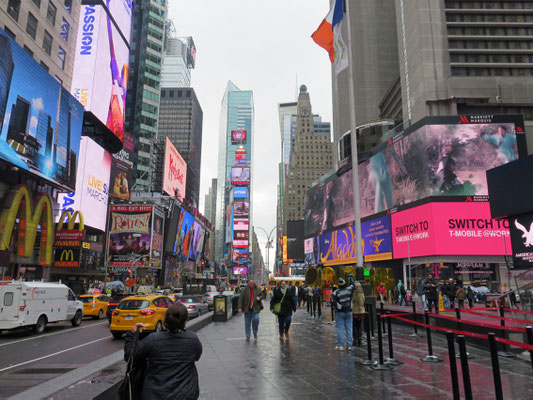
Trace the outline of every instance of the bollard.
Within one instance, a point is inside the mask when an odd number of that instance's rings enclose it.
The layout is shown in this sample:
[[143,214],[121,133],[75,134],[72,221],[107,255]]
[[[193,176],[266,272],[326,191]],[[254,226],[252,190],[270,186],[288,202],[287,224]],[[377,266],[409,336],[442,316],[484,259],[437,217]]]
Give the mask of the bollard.
[[307,312],[310,313],[310,298],[308,294],[306,300]]
[[489,348],[491,356],[492,368],[493,376],[495,391],[495,396],[496,400],[503,400],[503,395],[499,363],[497,345],[495,338],[495,333],[488,333]]
[[399,365],[404,363],[402,362],[394,359],[393,346],[392,328],[392,324],[391,317],[387,317],[388,333],[388,339],[389,353],[389,357],[385,360],[385,364],[394,365]]
[[373,308],[371,303],[369,306],[370,320],[370,324],[372,339],[374,339],[374,321],[375,317],[374,312],[374,306]]
[[[430,362],[437,363],[435,362],[439,362],[443,361],[433,354],[431,335],[431,329],[430,327],[426,327],[426,332],[428,347],[428,355],[423,358],[420,359],[421,361],[426,362]],[[425,323],[426,325],[430,325],[429,315],[427,311],[424,313]]]
[[[510,348],[508,344],[502,344],[503,346],[503,351],[500,351],[498,354],[503,357],[510,358],[515,358],[516,356],[514,353],[510,352]],[[504,303],[500,302],[499,313],[502,318],[500,321],[502,327],[505,327],[505,320],[503,319],[505,314],[504,308],[505,298],[503,302]],[[501,337],[503,338],[507,338],[507,335],[505,330],[501,330]]]
[[[462,332],[463,328],[461,320],[461,316],[460,309],[459,308],[455,308],[456,314],[457,320],[458,318],[457,325],[457,329]],[[475,356],[467,352],[467,358],[470,359],[474,359],[475,357]],[[459,359],[461,354],[457,353],[456,356],[457,359]]]
[[473,400],[469,370],[465,339],[464,335],[458,335],[457,340],[459,345],[459,349],[461,357],[462,377],[463,375],[464,392],[465,400]]
[[383,346],[382,328],[382,324],[381,321],[377,321],[378,341],[378,347],[379,363],[371,366],[372,369],[381,371],[386,370],[390,370],[394,368],[392,365],[384,363]]
[[385,326],[386,322],[384,318],[382,318],[381,318],[383,315],[385,315],[384,305],[382,301],[380,303],[380,315],[381,321],[382,319],[382,330],[383,334],[387,334],[386,328]]
[[455,351],[454,334],[451,332],[446,332],[446,334],[448,345],[448,350],[450,366],[450,374],[452,383],[453,397],[454,400],[460,400],[460,394],[458,378],[458,374],[457,367],[455,359]]
[[331,313],[331,323],[334,324],[335,322],[335,314],[334,310],[333,301],[330,301]]
[[[419,337],[422,336],[418,334],[417,324],[413,324],[414,328],[414,332],[409,335],[411,337]],[[413,319],[415,323],[417,322],[417,318],[416,307],[415,303],[413,301]]]
[[[533,331],[531,326],[527,326],[526,329],[526,331],[527,341],[529,345],[533,345]],[[532,369],[533,367],[533,351],[531,350],[529,351],[530,355],[531,363]]]
[[372,359],[372,351],[370,333],[370,317],[368,312],[366,312],[365,315],[366,336],[367,342],[367,360],[366,360],[360,363],[367,366],[372,366],[376,364],[376,363],[377,362]]
[[313,307],[313,313],[312,311],[313,318],[316,318],[316,305],[317,301],[315,300],[317,300],[316,296],[313,296],[313,304],[312,309]]
[[317,303],[318,313],[318,317],[321,318],[322,316],[322,300],[321,296],[318,296],[317,302],[318,304]]

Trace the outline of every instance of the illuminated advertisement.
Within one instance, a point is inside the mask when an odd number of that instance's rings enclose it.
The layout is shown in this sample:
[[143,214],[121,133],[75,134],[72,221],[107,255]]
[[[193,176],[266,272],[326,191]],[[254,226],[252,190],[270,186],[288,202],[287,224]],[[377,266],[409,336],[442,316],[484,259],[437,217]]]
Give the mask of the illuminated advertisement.
[[233,195],[234,199],[246,199],[248,196],[248,188],[246,187],[240,187],[236,186],[233,190]]
[[238,165],[246,165],[247,161],[247,155],[246,151],[242,150],[237,150],[235,153],[235,163]]
[[430,203],[395,213],[391,215],[393,251],[394,258],[404,258],[439,254],[440,255],[506,255],[506,249],[511,248],[508,220],[493,220],[490,216],[490,207],[488,202],[444,203]]
[[172,196],[175,196],[178,200],[183,201],[185,196],[187,164],[168,137],[166,137],[164,170],[163,185],[163,191]]
[[233,225],[233,230],[236,231],[249,231],[249,221],[247,220],[241,220],[235,219]]
[[307,254],[312,254],[313,252],[313,245],[314,243],[313,238],[308,238],[310,239],[305,239],[304,244],[304,253]]
[[0,28],[0,52],[2,59],[0,66],[0,158],[25,171],[47,180],[64,190],[74,191],[76,186],[76,173],[79,161],[79,149],[83,118],[83,106],[14,41]]
[[110,154],[90,138],[84,136],[81,141],[80,150],[80,162],[78,167],[76,188],[76,192],[64,193],[58,193],[58,201],[59,207],[58,218],[65,210],[80,211],[85,217],[85,224],[94,228],[105,231],[107,212],[109,188],[109,181],[112,159]]
[[243,199],[239,199],[234,201],[233,214],[234,218],[248,218],[249,216],[250,201]]
[[392,259],[391,223],[390,216],[386,216],[361,223],[362,236],[364,243],[364,260],[368,262],[375,261]]
[[283,263],[287,263],[288,258],[287,255],[287,236],[283,236],[282,241],[282,261]]
[[231,132],[231,138],[232,144],[245,144],[247,140],[247,132],[244,130],[235,130]]
[[190,252],[192,241],[193,231],[192,227],[195,221],[193,216],[188,212],[184,209],[181,209],[176,234],[176,239],[173,251],[179,259],[183,261],[187,261]]
[[106,0],[106,5],[110,13],[127,42],[130,43],[132,14],[133,14],[133,0]]
[[524,267],[529,268],[533,267],[533,214],[524,214],[519,216],[510,218],[510,229],[512,246],[513,260],[513,264],[515,268],[522,268]]
[[[100,5],[89,4],[81,6],[80,25],[78,32],[71,93],[80,101],[87,111],[91,112],[114,133],[119,140],[123,141],[125,109],[129,68],[129,59],[130,51],[128,45],[124,40],[104,8]],[[112,6],[116,2],[124,2],[121,0],[107,1],[107,5]],[[122,22],[127,26],[131,20]],[[129,38],[129,33],[123,33]]]
[[320,262],[327,266],[332,265],[338,265],[352,263],[356,263],[356,241],[355,228],[351,226],[336,231],[330,232],[320,236],[319,241],[319,262]]
[[233,230],[232,232],[233,224],[233,208],[232,204],[228,204],[226,207],[225,229],[225,243],[231,243],[231,242],[233,238]]
[[236,249],[248,249],[249,246],[248,241],[249,240],[233,240],[233,248]]
[[192,227],[192,243],[190,247],[189,258],[196,261],[201,254],[204,238],[204,230],[199,223],[195,221]]
[[237,240],[249,240],[249,231],[234,231],[234,241]]
[[154,208],[152,235],[151,255],[152,261],[153,266],[160,266],[162,258],[163,252],[163,240],[164,218],[164,214],[156,208]]
[[319,251],[320,247],[319,240],[319,236],[311,238],[305,240],[304,250],[305,254],[305,262],[308,264],[315,265],[319,263]]
[[233,252],[233,262],[238,263],[246,263],[248,260],[248,250],[246,249],[234,249]]
[[151,235],[152,231],[152,222],[153,206],[139,205],[111,205],[109,208],[110,215],[109,222],[109,266],[114,267],[136,267],[147,266],[149,262],[152,239]]
[[111,171],[109,184],[110,188],[110,191],[109,195],[116,198],[124,200],[130,200],[130,188],[132,184],[133,172],[134,148],[134,141],[133,137],[125,133],[124,132],[123,141],[123,148],[117,153],[112,155]]
[[232,167],[231,172],[231,183],[234,185],[248,185],[250,182],[250,168],[248,167],[236,166],[238,167]]
[[247,267],[233,267],[233,275],[247,275]]

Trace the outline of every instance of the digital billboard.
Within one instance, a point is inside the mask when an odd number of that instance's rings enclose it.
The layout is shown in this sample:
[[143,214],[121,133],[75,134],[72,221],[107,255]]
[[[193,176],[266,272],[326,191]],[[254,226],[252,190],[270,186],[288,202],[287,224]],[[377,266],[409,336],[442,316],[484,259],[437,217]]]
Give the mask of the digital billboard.
[[109,208],[110,215],[109,222],[109,266],[114,267],[136,267],[148,265],[151,252],[152,236],[152,222],[153,206],[139,205],[111,205]]
[[234,241],[237,240],[249,240],[249,231],[247,230],[243,231],[234,231]]
[[170,195],[175,197],[182,202],[184,201],[186,190],[186,182],[187,164],[168,137],[166,137],[165,150],[164,175],[163,178],[163,191]]
[[240,149],[235,152],[235,164],[240,165],[246,165],[247,163],[247,154],[245,150],[244,149]]
[[332,265],[339,265],[343,264],[356,263],[356,240],[355,229],[352,225],[320,236],[319,241],[319,262],[320,262],[327,266]]
[[133,0],[106,0],[106,5],[110,13],[118,27],[121,32],[126,40],[127,43],[130,43],[131,35],[131,28],[133,9]]
[[231,242],[233,238],[233,206],[231,203],[226,206],[225,215],[226,213],[225,224],[225,243],[231,243]]
[[81,138],[80,153],[80,160],[77,173],[77,180],[75,192],[58,194],[59,211],[57,215],[57,221],[64,210],[81,211],[87,225],[100,230],[105,231],[107,214],[109,187],[109,179],[111,167],[111,155],[90,138],[85,136]]
[[361,223],[362,238],[364,243],[364,260],[368,262],[375,261],[392,259],[391,223],[390,216],[387,215],[383,217],[367,221]]
[[234,199],[246,199],[248,196],[248,189],[247,187],[243,187],[236,186],[233,190],[233,195]]
[[300,220],[298,221],[287,221],[287,255],[288,259],[303,261],[304,257],[304,221]]
[[161,264],[163,253],[163,241],[164,219],[164,213],[158,209],[154,208],[152,235],[151,254],[152,262],[153,266],[160,266]]
[[182,208],[180,212],[176,234],[176,239],[173,251],[176,255],[181,261],[187,261],[190,251],[193,238],[193,231],[194,217],[188,212]]
[[233,248],[236,249],[248,249],[249,245],[248,240],[233,240]]
[[130,188],[132,184],[133,174],[134,146],[134,141],[133,137],[125,133],[124,132],[123,141],[123,148],[117,153],[112,155],[111,169],[109,185],[110,187],[110,191],[109,195],[116,198],[124,200],[130,200]]
[[233,267],[233,275],[247,275],[247,267]]
[[244,130],[233,130],[231,133],[231,138],[232,144],[245,144],[247,140],[247,132]]
[[439,203],[430,203],[391,214],[393,253],[395,259],[439,254],[440,255],[505,255],[511,248],[509,229],[509,224],[507,220],[492,220],[490,214],[490,207],[488,202],[473,202],[455,203],[443,202]]
[[235,219],[233,225],[233,230],[236,231],[248,231],[249,229],[249,220]]
[[237,219],[248,218],[249,216],[250,201],[243,199],[239,199],[234,201],[233,213],[233,217]]
[[[77,39],[71,93],[82,103],[86,110],[91,112],[114,133],[116,137],[122,141],[123,137],[126,99],[129,70],[129,61],[130,51],[128,45],[124,40],[104,8],[100,5],[87,4],[81,6],[80,23]],[[114,2],[124,2],[120,0],[115,0],[107,3],[110,7]],[[127,25],[131,23],[131,19],[120,22]],[[115,20],[122,14],[117,12]],[[129,33],[123,33],[129,38]]]
[[0,64],[0,158],[23,170],[47,180],[64,190],[74,191],[76,186],[76,173],[79,161],[79,149],[83,118],[83,106],[14,41],[0,28],[0,53],[2,57]]
[[234,249],[233,252],[233,262],[238,263],[246,263],[248,260],[248,249]]
[[231,168],[231,183],[234,185],[248,185],[250,182],[250,167],[238,166]]
[[533,214],[522,214],[522,215],[509,218],[512,247],[513,259],[513,264],[515,268],[529,268],[533,267]]
[[192,243],[190,247],[189,258],[193,260],[197,260],[201,256],[204,239],[205,230],[203,228],[199,223],[195,221],[192,228],[193,231],[192,236]]

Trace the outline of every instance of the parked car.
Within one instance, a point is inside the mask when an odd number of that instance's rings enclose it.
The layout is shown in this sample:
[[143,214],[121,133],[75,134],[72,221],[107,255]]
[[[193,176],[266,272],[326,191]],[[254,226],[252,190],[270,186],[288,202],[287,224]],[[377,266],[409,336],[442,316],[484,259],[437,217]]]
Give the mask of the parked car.
[[112,295],[107,307],[106,316],[109,322],[110,324],[113,310],[117,307],[120,301],[128,297],[132,296],[132,294],[130,293],[117,293],[119,294]]
[[102,319],[107,312],[110,297],[100,294],[89,294],[80,296],[80,299],[83,303],[84,308],[83,311],[83,316],[90,316],[95,319]]
[[141,322],[145,324],[145,330],[158,332],[162,330],[167,309],[172,302],[168,297],[159,295],[137,296],[128,297],[121,300],[117,308],[113,310],[110,330],[114,338],[120,338],[126,332],[130,330],[136,323]]
[[189,318],[194,318],[200,316],[205,313],[209,312],[207,303],[199,296],[185,296],[176,299],[176,301],[186,306],[188,311]]
[[203,297],[204,301],[206,302],[208,306],[208,310],[212,310],[214,307],[214,296],[218,295],[220,293],[215,291],[214,292],[210,292],[206,293]]

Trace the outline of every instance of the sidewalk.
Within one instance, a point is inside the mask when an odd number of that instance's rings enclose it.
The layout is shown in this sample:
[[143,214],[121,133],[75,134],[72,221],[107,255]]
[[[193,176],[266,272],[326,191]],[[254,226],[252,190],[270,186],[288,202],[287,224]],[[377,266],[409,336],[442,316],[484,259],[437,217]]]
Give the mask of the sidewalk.
[[[431,398],[436,399],[452,399],[446,343],[440,335],[433,335],[434,353],[445,360],[441,363],[429,364],[418,361],[427,354],[426,337],[414,339],[407,335],[413,330],[393,325],[395,358],[405,363],[390,371],[376,372],[358,363],[366,358],[366,346],[363,341],[363,348],[356,348],[350,353],[336,351],[335,327],[325,320],[312,319],[300,308],[293,320],[290,340],[280,343],[275,317],[267,310],[262,312],[258,340],[249,342],[244,341],[243,317],[239,315],[224,323],[212,323],[198,332],[204,347],[202,358],[197,364],[200,378],[201,398],[206,400],[223,399],[372,399],[380,398],[413,399]],[[500,359],[504,398],[523,399],[533,398],[533,383],[531,366],[525,361]],[[474,399],[494,399],[490,357],[488,352],[469,346],[468,351],[476,357],[469,363]],[[373,342],[374,358],[377,359],[377,339]],[[458,362],[460,385],[463,393],[460,363]],[[387,356],[387,341],[383,341]]]

